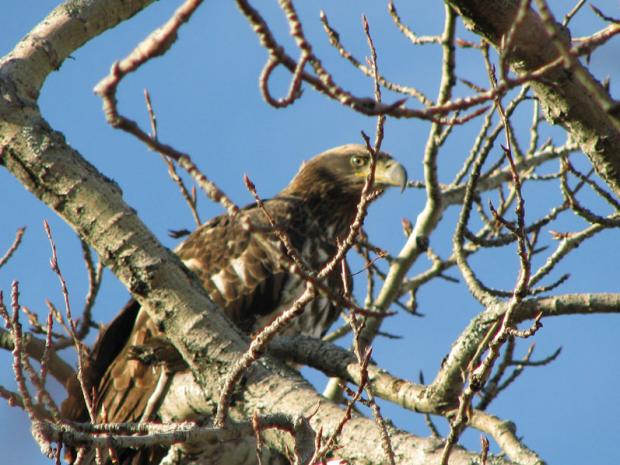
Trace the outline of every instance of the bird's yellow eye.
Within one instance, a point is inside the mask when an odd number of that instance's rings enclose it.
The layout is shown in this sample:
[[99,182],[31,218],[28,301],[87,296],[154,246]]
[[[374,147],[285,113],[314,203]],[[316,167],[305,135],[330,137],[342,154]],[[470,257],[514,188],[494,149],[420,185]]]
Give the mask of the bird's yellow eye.
[[366,159],[362,157],[358,156],[352,156],[350,161],[353,166],[356,167],[361,167],[366,164]]

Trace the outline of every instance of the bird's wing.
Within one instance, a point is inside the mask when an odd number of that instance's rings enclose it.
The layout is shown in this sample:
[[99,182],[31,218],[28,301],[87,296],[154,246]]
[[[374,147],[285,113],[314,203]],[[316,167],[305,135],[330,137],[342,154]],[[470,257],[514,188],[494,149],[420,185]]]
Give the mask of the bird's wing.
[[[143,417],[147,404],[154,401],[151,397],[161,375],[162,366],[158,364],[146,364],[131,355],[132,347],[143,346],[155,338],[162,337],[161,333],[145,311],[139,310],[132,332],[118,355],[108,367],[100,381],[97,396],[98,413],[100,421],[115,422],[133,422],[150,420]],[[111,347],[106,348],[99,346],[99,352],[113,349]]]
[[[274,235],[262,211],[257,208],[251,208],[243,211],[245,219],[239,217],[221,216],[207,223],[192,234],[176,251],[185,264],[196,273],[211,299],[220,306],[243,331],[250,332],[255,329],[255,323],[259,317],[270,314],[293,299],[299,292],[297,279],[293,279],[289,271],[289,261],[285,258],[284,251]],[[292,221],[290,210],[284,203],[272,201],[267,204],[273,216],[280,222]],[[290,238],[299,246],[301,236]]]

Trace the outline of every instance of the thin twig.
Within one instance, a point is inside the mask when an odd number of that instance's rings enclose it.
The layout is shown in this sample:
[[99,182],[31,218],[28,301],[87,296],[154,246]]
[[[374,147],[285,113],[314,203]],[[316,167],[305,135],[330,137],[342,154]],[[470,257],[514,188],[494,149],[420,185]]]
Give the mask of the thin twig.
[[17,231],[13,242],[4,255],[0,259],[0,268],[5,265],[19,247],[23,238],[25,231],[26,227],[20,227]]
[[442,39],[441,36],[419,36],[415,34],[412,30],[403,23],[398,13],[394,4],[393,0],[390,0],[388,4],[388,10],[392,19],[394,23],[402,34],[409,39],[412,43],[416,45],[431,44],[440,44]]
[[[331,45],[336,49],[341,56],[347,60],[364,74],[369,77],[373,77],[373,70],[364,65],[347,50],[341,42],[338,32],[330,25],[327,17],[324,11],[320,11],[320,18]],[[409,86],[405,86],[389,81],[382,76],[378,76],[380,84],[387,89],[397,93],[411,96],[418,99],[424,106],[429,106],[434,103],[429,98],[416,88]]]
[[[191,195],[183,181],[178,174],[171,158],[165,155],[161,154],[162,159],[166,164],[168,169],[168,173],[171,178],[179,188],[184,199],[189,207],[195,223],[198,228],[202,223],[197,208],[197,200],[195,195]],[[151,127],[151,136],[154,140],[158,141],[157,124],[157,119],[153,107],[149,92],[146,88],[144,91],[145,100]]]
[[77,376],[84,399],[91,421],[95,422],[96,416],[89,386],[86,378],[85,369],[84,353],[85,349],[82,343],[77,336],[76,324],[72,316],[68,287],[59,266],[56,246],[53,239],[51,229],[47,221],[44,221],[44,228],[49,240],[52,253],[52,257],[49,262],[52,270],[57,276],[60,282],[65,305],[66,317],[67,317],[69,334],[73,341],[77,352],[77,361],[78,367]]
[[572,19],[580,10],[586,2],[588,0],[578,0],[578,1],[575,5],[565,16],[561,24],[566,28]]

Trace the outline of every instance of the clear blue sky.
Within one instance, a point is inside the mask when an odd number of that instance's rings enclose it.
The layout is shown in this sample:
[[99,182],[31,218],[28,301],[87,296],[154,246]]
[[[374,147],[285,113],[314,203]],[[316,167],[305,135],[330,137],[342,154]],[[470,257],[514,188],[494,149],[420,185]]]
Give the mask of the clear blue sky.
[[[122,83],[119,108],[146,127],[147,116],[143,101],[143,88],[149,88],[158,118],[160,138],[189,153],[200,167],[240,205],[252,201],[242,182],[242,174],[247,172],[265,198],[275,193],[289,181],[302,160],[332,146],[361,141],[360,130],[373,133],[375,120],[352,113],[307,88],[301,101],[283,111],[270,108],[261,99],[256,80],[267,56],[233,2],[217,1],[204,4],[190,24],[182,28],[179,41],[169,54],[152,62]],[[617,447],[619,406],[617,390],[620,380],[617,342],[620,325],[617,315],[545,319],[543,328],[535,337],[537,357],[544,357],[562,345],[562,356],[549,367],[528,370],[488,411],[515,422],[526,443],[550,463],[611,465],[620,463]],[[192,219],[158,156],[124,133],[113,130],[104,122],[100,101],[91,90],[107,72],[114,60],[124,57],[139,40],[164,21],[180,2],[156,2],[153,6],[77,51],[45,84],[40,101],[41,111],[53,127],[64,133],[68,142],[123,189],[125,198],[166,246],[176,245],[166,234],[169,229],[192,228]],[[12,279],[20,280],[22,304],[44,313],[46,297],[61,306],[62,298],[57,280],[48,267],[50,249],[41,224],[46,218],[52,227],[75,310],[80,308],[88,286],[78,241],[69,227],[17,183],[6,170],[0,170],[0,254],[8,247],[18,226],[28,226],[24,243],[9,265],[0,270],[0,288],[8,296]],[[378,341],[374,358],[393,373],[416,381],[420,370],[431,380],[454,339],[480,309],[463,288],[443,281],[433,283],[418,294],[422,319],[400,314],[387,322],[385,330],[404,336],[403,340]],[[361,58],[368,54],[361,26],[361,13],[367,13],[378,50],[381,70],[394,81],[413,84],[434,98],[438,81],[438,54],[431,47],[413,48],[392,26],[383,1],[329,2],[323,8],[351,51]],[[558,292],[619,292],[618,232],[607,232],[578,249],[559,269],[573,276]],[[401,217],[414,220],[424,200],[419,192],[409,191],[401,195],[391,191],[372,208],[366,226],[376,244],[395,254],[402,245]],[[31,439],[25,414],[0,402],[0,441],[3,463],[46,463]],[[4,54],[59,2],[47,0],[4,0],[0,20],[0,56]],[[421,155],[429,126],[427,122],[388,120],[384,147],[405,165],[413,179],[421,179]],[[328,46],[319,21],[319,2],[299,2],[305,29],[336,78],[358,94],[371,95],[371,82],[352,71]],[[492,286],[510,288],[517,277],[513,250],[483,254],[472,261],[477,271]],[[439,34],[444,10],[439,2],[420,2],[414,7],[396,3],[403,18],[419,34]],[[441,180],[449,181],[471,147],[475,125],[457,131],[440,156]],[[108,271],[95,310],[96,322],[109,322],[129,295]],[[617,39],[592,57],[592,69],[598,78],[612,77],[612,88],[618,96],[620,43]],[[419,435],[429,434],[418,414],[385,404],[383,410],[400,427]],[[540,187],[526,189],[528,213],[532,218],[560,200],[558,189],[542,194]],[[430,245],[444,257],[450,253],[456,208],[448,211]],[[462,76],[484,85],[481,63],[474,52],[459,53],[456,62]],[[586,7],[573,22],[574,36],[585,35],[605,26]],[[272,2],[264,7],[281,37],[290,45],[283,19]],[[12,388],[9,353],[0,351],[0,384]],[[200,211],[203,219],[222,213],[221,207],[201,198]],[[554,229],[570,232],[584,227],[569,214]],[[289,78],[278,70],[272,87],[275,95],[284,94]],[[524,112],[516,126],[519,137],[526,141],[530,116]],[[618,16],[618,2],[606,0],[595,3],[609,14]],[[551,2],[559,17],[572,8],[572,1]],[[479,450],[478,431],[465,435],[465,444]],[[560,144],[565,138],[561,131],[547,131]],[[422,271],[428,264],[422,259],[413,271]],[[458,36],[471,38],[459,24]],[[309,373],[313,382],[323,384],[317,374]],[[528,343],[520,343],[519,354],[523,354]],[[542,242],[555,246],[546,235]],[[56,395],[63,390],[53,385]]]

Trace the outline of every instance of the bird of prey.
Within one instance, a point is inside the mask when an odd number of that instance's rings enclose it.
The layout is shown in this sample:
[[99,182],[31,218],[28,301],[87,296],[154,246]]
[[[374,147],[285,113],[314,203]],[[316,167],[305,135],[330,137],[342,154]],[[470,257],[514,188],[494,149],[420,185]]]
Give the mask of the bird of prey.
[[[246,333],[256,332],[289,307],[303,291],[306,282],[300,275],[291,272],[290,261],[284,259],[284,249],[264,211],[253,204],[242,211],[250,221],[251,227],[244,226],[237,216],[221,215],[202,225],[191,234],[175,251],[187,267],[197,275],[210,298]],[[285,234],[304,261],[314,270],[319,270],[336,252],[339,240],[345,237],[355,216],[361,192],[371,165],[371,155],[364,145],[350,144],[328,150],[303,163],[297,174],[283,190],[264,204],[276,228]],[[162,368],[150,366],[135,357],[134,349],[164,336],[135,301],[131,301],[102,334],[93,351],[89,374],[92,385],[97,387],[96,410],[101,420],[111,422],[137,422],[157,419],[152,398]],[[287,334],[301,334],[321,337],[339,315],[339,307],[325,295],[320,295],[283,331]],[[405,187],[407,180],[406,169],[387,154],[382,152],[377,155],[374,186],[378,189],[394,186]],[[66,417],[80,421],[89,420],[78,388],[62,406]],[[342,293],[343,285],[339,269],[325,281],[334,293]]]

